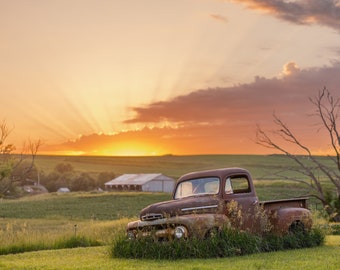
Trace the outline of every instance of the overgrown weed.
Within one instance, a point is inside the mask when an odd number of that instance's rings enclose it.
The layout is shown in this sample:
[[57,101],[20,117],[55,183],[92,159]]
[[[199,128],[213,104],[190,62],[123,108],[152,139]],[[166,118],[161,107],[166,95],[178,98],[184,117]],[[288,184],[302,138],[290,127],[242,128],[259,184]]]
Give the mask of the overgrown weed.
[[222,231],[218,235],[214,235],[206,239],[201,239],[195,238],[184,240],[164,242],[156,242],[150,238],[141,239],[132,241],[127,239],[122,235],[114,240],[111,247],[111,251],[112,257],[119,258],[159,259],[173,259],[204,258],[212,258],[238,256],[262,252],[268,252],[292,249],[306,248],[318,246],[324,243],[325,236],[322,230],[314,228],[312,231],[303,233],[289,234],[282,236],[271,235],[259,236],[247,232],[230,229],[226,229]]

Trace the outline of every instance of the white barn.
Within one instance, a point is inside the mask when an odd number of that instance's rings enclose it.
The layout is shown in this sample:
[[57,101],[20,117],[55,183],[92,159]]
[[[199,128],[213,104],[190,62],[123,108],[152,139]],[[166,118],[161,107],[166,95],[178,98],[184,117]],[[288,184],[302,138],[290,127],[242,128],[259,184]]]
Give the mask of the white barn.
[[70,189],[66,187],[62,187],[58,189],[57,192],[60,193],[66,193],[70,192]]
[[118,177],[110,181],[105,183],[105,190],[123,191],[127,190],[132,191],[156,192],[168,192],[168,193],[172,192],[175,184],[175,180],[160,173],[155,173],[151,174],[125,174]]

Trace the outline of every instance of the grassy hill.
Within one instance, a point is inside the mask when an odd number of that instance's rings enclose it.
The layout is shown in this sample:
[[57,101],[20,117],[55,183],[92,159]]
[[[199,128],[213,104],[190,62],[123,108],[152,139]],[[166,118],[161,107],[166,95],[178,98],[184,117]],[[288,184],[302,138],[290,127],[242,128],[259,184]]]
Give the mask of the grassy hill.
[[[226,167],[241,167],[250,171],[254,179],[258,196],[262,200],[285,198],[311,194],[304,185],[293,182],[287,182],[275,175],[279,171],[291,176],[293,173],[287,168],[297,168],[295,164],[286,157],[278,155],[269,156],[253,155],[208,155],[186,156],[169,156],[139,157],[108,157],[86,156],[37,156],[36,163],[39,169],[46,173],[51,172],[56,165],[60,163],[68,163],[72,165],[76,173],[80,173],[85,172],[90,174],[94,177],[103,172],[112,172],[117,176],[127,173],[161,173],[175,179],[188,172]],[[334,166],[327,157],[319,157],[320,161],[326,163],[330,166]],[[299,179],[307,179],[302,175],[295,175]],[[318,202],[313,199],[310,201],[314,205]]]
[[77,172],[85,172],[95,174],[102,172],[113,172],[118,175],[126,173],[162,173],[173,178],[177,178],[183,174],[194,171],[200,170],[213,169],[225,167],[242,167],[251,171],[255,178],[263,178],[273,173],[273,171],[292,165],[288,159],[282,156],[241,155],[207,155],[185,156],[177,156],[170,155],[166,156],[130,157],[111,157],[89,156],[37,156],[36,163],[39,169],[47,172],[52,171],[56,164],[61,163],[70,163]]

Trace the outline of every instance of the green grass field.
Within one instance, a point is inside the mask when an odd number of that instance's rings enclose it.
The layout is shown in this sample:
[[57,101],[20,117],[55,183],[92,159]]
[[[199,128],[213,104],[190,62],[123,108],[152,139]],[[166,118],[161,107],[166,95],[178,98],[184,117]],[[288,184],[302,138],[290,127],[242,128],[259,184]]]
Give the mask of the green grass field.
[[[183,174],[194,171],[200,170],[213,169],[225,167],[241,167],[249,170],[255,179],[277,179],[272,175],[275,171],[284,169],[290,166],[294,166],[294,164],[286,158],[282,156],[246,155],[206,155],[184,156],[174,156],[170,155],[166,156],[130,157],[107,157],[85,156],[36,156],[36,163],[39,169],[45,172],[51,172],[57,163],[70,163],[77,172],[85,172],[95,174],[102,172],[113,172],[117,175],[128,173],[162,173],[170,177],[177,178]],[[332,165],[332,162],[325,157],[319,157],[322,162]]]
[[[85,192],[81,193],[60,194],[54,193],[21,198],[14,200],[0,199],[0,254],[5,254],[17,247],[36,247],[28,250],[40,250],[16,254],[0,255],[0,269],[151,269],[158,268],[171,269],[179,267],[186,269],[327,269],[336,269],[340,263],[340,236],[327,236],[327,244],[321,247],[299,250],[258,254],[247,256],[222,259],[165,261],[113,259],[109,254],[109,245],[116,236],[123,234],[128,221],[137,218],[139,211],[149,204],[170,199],[172,194],[127,192],[117,193],[105,193]],[[147,173],[158,172],[176,178],[185,173],[193,171],[225,167],[242,167],[248,169],[253,175],[258,196],[262,200],[285,198],[309,194],[304,186],[294,183],[289,183],[274,176],[275,170],[281,170],[293,164],[280,156],[241,156],[210,155],[206,156],[174,156],[152,157],[63,157],[37,156],[37,166],[46,173],[52,170],[57,163],[71,163],[77,172],[87,172],[95,175],[101,172],[113,172],[117,175],[125,173]],[[50,250],[66,239],[76,235],[92,239],[103,246],[68,249]],[[315,223],[326,223],[319,216]],[[316,202],[311,200],[313,207]]]
[[90,193],[71,193],[61,194],[55,193],[45,194],[13,200],[4,200],[0,201],[0,218],[44,219],[58,219],[81,220],[114,220],[126,217],[136,217],[141,208],[151,203],[167,200],[171,199],[171,195],[166,193],[140,193],[130,192]]
[[[297,168],[295,164],[284,156],[242,155],[207,155],[185,156],[176,156],[169,155],[165,156],[133,157],[120,157],[70,156],[37,156],[36,161],[38,168],[46,173],[51,172],[57,163],[70,163],[73,167],[76,173],[87,172],[95,178],[102,172],[113,172],[116,176],[127,173],[161,173],[175,179],[188,172],[226,167],[241,167],[250,171],[255,181],[257,193],[261,200],[265,200],[294,197],[293,196],[309,195],[310,193],[304,185],[293,182],[284,181],[274,174],[278,171],[284,171],[291,167]],[[327,157],[319,157],[320,161],[330,166],[335,166]],[[310,203],[314,205],[318,202],[312,197]],[[296,177],[302,179],[307,179],[302,174]],[[292,175],[291,171],[286,171],[285,175]]]
[[27,270],[32,269],[44,269],[49,270],[56,269],[100,269],[104,270],[113,269],[138,269],[142,270],[157,269],[179,269],[188,270],[229,269],[233,270],[246,269],[250,270],[263,269],[293,270],[298,269],[321,269],[334,270],[339,269],[340,259],[340,236],[332,236],[327,238],[327,242],[325,246],[315,248],[258,254],[246,256],[216,259],[197,259],[170,261],[168,260],[148,260],[126,259],[112,259],[109,254],[108,247],[74,248],[76,249],[51,250],[12,255],[0,256],[0,269],[8,270],[11,269],[23,269]]

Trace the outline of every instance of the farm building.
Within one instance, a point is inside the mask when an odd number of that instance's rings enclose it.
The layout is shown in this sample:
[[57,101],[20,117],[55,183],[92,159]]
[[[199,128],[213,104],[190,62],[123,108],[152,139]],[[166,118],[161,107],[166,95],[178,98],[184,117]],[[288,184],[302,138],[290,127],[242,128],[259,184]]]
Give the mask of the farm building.
[[26,193],[34,195],[35,194],[49,193],[48,192],[48,191],[44,186],[39,184],[34,184],[36,185],[25,185],[24,184],[23,189]]
[[172,192],[175,184],[175,180],[162,174],[158,173],[152,174],[125,174],[118,177],[110,181],[105,183],[106,190],[123,191],[127,190],[132,191],[156,192]]
[[70,192],[70,189],[66,187],[62,187],[58,189],[57,192],[60,193],[66,193]]

